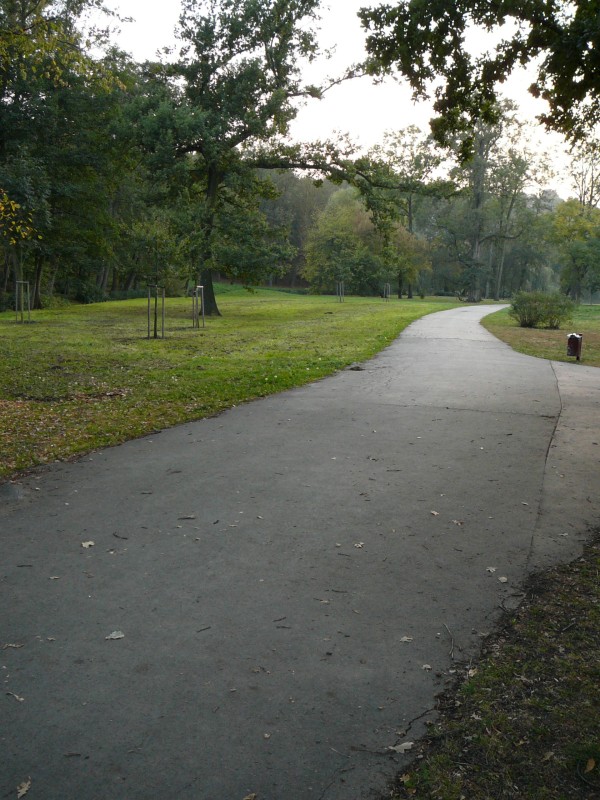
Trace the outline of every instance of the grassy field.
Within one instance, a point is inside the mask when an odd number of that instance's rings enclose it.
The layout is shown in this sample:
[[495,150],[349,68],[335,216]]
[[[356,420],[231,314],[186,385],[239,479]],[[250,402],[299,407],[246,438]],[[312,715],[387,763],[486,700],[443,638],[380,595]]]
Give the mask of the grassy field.
[[409,301],[351,298],[340,304],[334,297],[309,297],[263,289],[251,294],[237,287],[223,286],[217,291],[222,317],[207,319],[205,329],[195,330],[191,327],[191,300],[180,298],[166,300],[166,339],[147,339],[147,301],[141,300],[105,303],[34,312],[30,324],[16,324],[14,313],[0,313],[0,476],[5,479],[24,469],[118,443],[175,424],[212,415],[237,404],[309,382],[373,355],[391,342],[408,323],[425,314],[455,305],[445,300]]
[[562,330],[547,330],[520,328],[515,320],[510,317],[507,309],[496,313],[485,318],[483,324],[492,333],[518,351],[530,355],[560,361],[574,362],[575,358],[566,356],[566,345],[567,335],[572,332],[583,334],[583,346],[581,363],[590,366],[600,367],[600,305],[580,305],[576,309],[572,322],[564,326]]

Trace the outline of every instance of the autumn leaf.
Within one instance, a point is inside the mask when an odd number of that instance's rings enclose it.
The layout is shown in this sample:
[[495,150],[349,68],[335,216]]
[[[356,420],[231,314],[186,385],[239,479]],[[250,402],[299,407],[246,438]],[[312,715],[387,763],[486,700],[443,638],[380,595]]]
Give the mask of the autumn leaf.
[[596,763],[595,759],[591,758],[587,761],[585,772],[586,773],[592,772],[596,768]]
[[31,778],[26,779],[28,780],[20,784],[17,788],[17,799],[24,797],[27,793],[31,787]]
[[406,752],[410,750],[414,747],[414,742],[407,741],[399,745],[394,746],[390,746],[388,749],[397,753],[401,754]]

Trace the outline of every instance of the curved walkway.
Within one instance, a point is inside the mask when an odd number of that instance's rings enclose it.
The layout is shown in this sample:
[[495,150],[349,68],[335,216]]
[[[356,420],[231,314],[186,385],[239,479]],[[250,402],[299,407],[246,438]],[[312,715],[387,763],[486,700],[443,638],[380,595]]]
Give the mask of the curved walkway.
[[473,658],[503,605],[519,602],[519,587],[528,570],[576,555],[587,530],[598,519],[600,370],[519,356],[477,324],[491,308],[465,307],[420,319],[376,359],[323,381],[93,455],[73,464],[58,464],[3,492],[0,513],[1,675],[0,796],[10,796],[30,778],[31,797],[130,800],[244,800],[357,800],[380,795],[405,757],[388,748],[416,739],[431,716],[435,697],[460,662]]

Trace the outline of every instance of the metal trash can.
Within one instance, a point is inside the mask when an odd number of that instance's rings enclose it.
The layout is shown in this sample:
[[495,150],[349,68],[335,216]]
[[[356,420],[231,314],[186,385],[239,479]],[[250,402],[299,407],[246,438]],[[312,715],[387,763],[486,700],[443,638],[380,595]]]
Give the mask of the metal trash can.
[[567,336],[567,356],[576,357],[576,361],[580,361],[582,349],[582,344],[583,334],[572,333]]

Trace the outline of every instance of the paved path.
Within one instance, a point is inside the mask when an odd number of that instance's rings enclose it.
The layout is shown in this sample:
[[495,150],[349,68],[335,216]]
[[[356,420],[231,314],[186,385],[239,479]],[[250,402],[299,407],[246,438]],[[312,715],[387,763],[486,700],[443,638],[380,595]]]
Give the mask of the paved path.
[[[577,555],[588,526],[598,520],[600,370],[548,362],[516,354],[477,325],[488,309],[468,307],[431,316],[412,325],[393,345],[358,371],[347,370],[329,379],[96,454],[74,464],[58,464],[0,492],[0,663],[3,691],[0,700],[0,798],[16,795],[16,786],[31,778],[30,800],[240,800],[256,792],[257,800],[362,800],[380,795],[403,759],[388,748],[419,736],[455,663],[474,657],[503,604],[519,602],[519,586],[528,570]],[[106,639],[119,630],[125,638]]]

